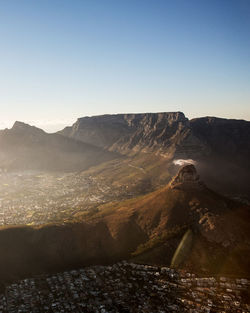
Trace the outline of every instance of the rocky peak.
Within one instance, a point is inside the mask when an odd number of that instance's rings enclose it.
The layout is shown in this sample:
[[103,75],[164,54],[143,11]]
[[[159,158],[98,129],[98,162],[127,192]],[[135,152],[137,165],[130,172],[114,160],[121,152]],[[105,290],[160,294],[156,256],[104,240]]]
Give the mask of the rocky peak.
[[203,187],[204,187],[204,185],[200,180],[200,178],[194,165],[192,164],[187,164],[181,168],[177,174],[172,180],[170,184],[171,188],[174,189],[199,189]]
[[13,124],[12,130],[20,129],[24,129],[28,127],[30,127],[30,125],[20,121],[15,121],[14,126]]
[[22,133],[29,134],[44,134],[45,132],[43,130],[25,123],[24,122],[16,121],[11,129],[12,132]]

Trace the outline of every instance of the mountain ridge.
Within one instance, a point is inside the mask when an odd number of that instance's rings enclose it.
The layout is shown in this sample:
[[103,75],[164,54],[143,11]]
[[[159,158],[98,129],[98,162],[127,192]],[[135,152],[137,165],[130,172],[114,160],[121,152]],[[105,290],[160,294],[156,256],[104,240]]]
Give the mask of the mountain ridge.
[[[53,150],[56,146],[67,146],[72,148],[61,150],[59,161],[66,150],[68,155],[65,161],[65,168],[72,170],[85,170],[92,166],[98,166],[92,171],[92,175],[97,177],[101,171],[104,179],[116,179],[113,174],[117,172],[117,183],[127,181],[129,185],[133,174],[131,167],[141,170],[136,176],[137,180],[146,180],[155,188],[167,183],[170,179],[172,174],[176,173],[177,167],[173,166],[173,162],[179,159],[192,159],[201,174],[212,187],[219,192],[230,195],[242,195],[250,200],[250,166],[249,162],[250,156],[250,122],[242,120],[228,119],[213,117],[203,117],[188,120],[182,112],[163,112],[159,113],[152,113],[104,115],[80,118],[72,126],[53,134],[48,134],[37,128],[17,121],[12,128],[0,131],[0,167],[6,147],[1,138],[5,136],[11,141],[11,137],[16,136],[16,141],[12,143],[12,155],[4,157],[10,169],[19,167],[26,169],[28,165],[24,158],[30,158],[32,167],[37,168],[58,169],[54,156],[49,155],[49,151],[46,152],[46,166],[41,166],[44,162],[44,158],[38,157],[45,152],[44,145]],[[81,150],[85,150],[83,165],[80,160],[81,152],[77,157],[74,150]],[[74,152],[75,166],[70,166],[69,151]],[[111,159],[117,159],[115,166],[105,162]],[[92,162],[91,150],[94,155],[100,155]],[[19,146],[21,142],[27,145],[25,149]],[[31,160],[31,154],[35,155],[36,162]],[[164,168],[167,174],[159,173]],[[60,169],[64,167],[62,159]],[[21,156],[16,151],[22,150]],[[12,159],[14,166],[9,165]],[[30,144],[35,142],[32,149]],[[66,142],[62,143],[64,137]]]
[[8,170],[32,170],[73,171],[86,169],[93,165],[99,164],[102,162],[110,160],[118,157],[118,155],[87,143],[79,142],[77,140],[68,138],[56,133],[52,134],[49,134],[36,127],[18,121],[16,121],[11,129],[0,130],[0,146],[1,150],[0,155],[0,168]]
[[[70,127],[66,128],[58,133],[85,142],[90,142],[95,145],[100,146],[108,150],[115,151],[124,154],[147,152],[161,154],[167,157],[183,157],[187,158],[208,156],[206,155],[215,154],[215,148],[220,147],[222,141],[230,146],[237,148],[237,144],[241,144],[240,148],[247,147],[243,152],[250,156],[250,146],[249,142],[250,134],[250,122],[243,120],[229,119],[213,117],[205,117],[190,119],[186,118],[183,112],[164,112],[160,113],[128,114],[106,115],[80,118]],[[215,142],[221,140],[214,148],[211,136]],[[227,153],[233,153],[229,148]]]

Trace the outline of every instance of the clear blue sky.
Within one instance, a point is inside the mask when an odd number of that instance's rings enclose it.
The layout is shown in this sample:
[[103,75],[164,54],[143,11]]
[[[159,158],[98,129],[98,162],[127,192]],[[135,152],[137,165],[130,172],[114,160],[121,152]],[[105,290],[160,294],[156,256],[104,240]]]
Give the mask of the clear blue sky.
[[61,124],[70,123],[80,116],[109,113],[132,112],[182,111],[189,117],[209,115],[250,120],[250,0],[101,0],[97,1],[93,0],[0,0],[0,126],[10,125],[16,120],[26,121],[47,128],[61,128]]

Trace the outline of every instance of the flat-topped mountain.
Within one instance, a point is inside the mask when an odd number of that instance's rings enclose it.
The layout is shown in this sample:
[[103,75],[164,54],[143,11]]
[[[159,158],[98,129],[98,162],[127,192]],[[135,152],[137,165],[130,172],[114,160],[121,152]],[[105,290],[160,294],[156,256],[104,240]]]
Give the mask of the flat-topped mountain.
[[125,154],[141,151],[148,152],[161,150],[163,147],[167,148],[171,146],[173,140],[183,129],[189,125],[189,121],[182,112],[170,112],[168,113],[154,113],[132,114],[123,114],[98,116],[79,118],[75,124],[71,127],[67,127],[62,131],[60,133],[66,136],[70,137],[115,151],[118,151]]
[[59,134],[49,134],[40,129],[21,122],[15,122],[12,128],[3,130],[0,131],[0,168],[10,170],[59,170],[64,171],[83,170],[89,167],[111,159],[117,157],[117,155],[90,144],[76,141],[75,139],[67,138]]
[[126,154],[127,153],[142,151],[147,152],[160,152],[169,155],[171,154],[186,157],[192,157],[215,154],[217,148],[221,152],[232,154],[236,154],[237,149],[241,149],[244,156],[249,155],[250,151],[250,145],[249,141],[250,131],[250,122],[242,120],[236,120],[211,117],[198,118],[190,120],[181,112],[163,112],[161,113],[125,114],[94,116],[79,118],[75,124],[71,127],[67,127],[60,132],[62,135],[103,147],[110,150],[115,150]]
[[[189,120],[182,112],[168,112],[164,113],[126,114],[96,116],[80,118],[72,127],[67,127],[59,133],[67,137],[76,139],[83,142],[92,144],[110,151],[115,151],[124,155],[137,158],[137,167],[144,168],[147,162],[154,166],[154,164],[164,163],[164,167],[168,166],[171,171],[171,163],[177,159],[193,159],[196,163],[196,165],[202,175],[211,186],[217,190],[224,193],[246,194],[250,197],[250,122],[242,120],[238,120],[210,117],[198,118]],[[151,170],[149,176],[155,177]],[[151,166],[147,165],[146,171]],[[108,177],[113,173],[107,173]],[[125,171],[129,172],[128,167]],[[166,179],[170,179],[169,175]]]

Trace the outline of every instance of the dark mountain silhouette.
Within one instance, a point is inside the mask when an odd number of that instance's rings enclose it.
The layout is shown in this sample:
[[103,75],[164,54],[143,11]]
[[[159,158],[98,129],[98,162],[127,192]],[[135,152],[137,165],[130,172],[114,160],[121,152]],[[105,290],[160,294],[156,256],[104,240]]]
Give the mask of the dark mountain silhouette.
[[0,232],[0,281],[6,281],[43,272],[54,271],[91,264],[110,263],[118,260],[131,258],[139,262],[170,265],[191,270],[198,273],[249,275],[250,237],[249,225],[250,207],[241,203],[230,200],[210,190],[200,179],[193,165],[188,165],[179,171],[169,184],[156,191],[134,199],[102,205],[79,222],[60,225],[48,225],[33,227],[1,227]]
[[83,170],[89,167],[111,159],[117,157],[117,155],[111,152],[106,151],[90,144],[79,142],[73,139],[67,138],[58,134],[49,134],[38,128],[19,122],[15,122],[14,126],[10,129],[0,131],[0,168],[11,170],[25,170],[29,169],[40,170],[57,170],[66,171]]

